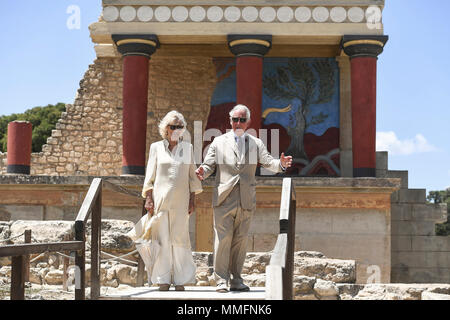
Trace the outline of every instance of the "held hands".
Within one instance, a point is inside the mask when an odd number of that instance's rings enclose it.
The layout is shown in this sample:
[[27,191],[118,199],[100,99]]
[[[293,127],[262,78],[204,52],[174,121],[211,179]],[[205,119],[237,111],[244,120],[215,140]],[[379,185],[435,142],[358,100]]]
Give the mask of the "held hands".
[[280,161],[282,166],[287,169],[288,168],[292,166],[292,156],[285,156],[283,152],[280,157]]
[[201,165],[195,172],[199,180],[202,181],[204,180],[204,169]]

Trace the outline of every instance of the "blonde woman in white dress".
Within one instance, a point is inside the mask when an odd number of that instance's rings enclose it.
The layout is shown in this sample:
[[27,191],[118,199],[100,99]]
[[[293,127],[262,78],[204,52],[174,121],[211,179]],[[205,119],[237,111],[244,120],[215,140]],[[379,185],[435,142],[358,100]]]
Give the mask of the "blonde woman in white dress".
[[190,143],[182,141],[182,136],[186,127],[186,122],[182,114],[176,111],[171,111],[160,121],[159,130],[163,140],[151,144],[142,195],[146,199],[145,206],[149,215],[158,215],[152,227],[152,239],[156,239],[161,247],[154,263],[151,275],[151,282],[159,285],[159,290],[167,292],[172,284],[177,291],[183,291],[185,284],[195,282],[196,267],[193,260],[189,235],[189,218],[195,208],[195,194],[202,192],[202,186],[195,173],[196,167],[194,161],[193,147]]

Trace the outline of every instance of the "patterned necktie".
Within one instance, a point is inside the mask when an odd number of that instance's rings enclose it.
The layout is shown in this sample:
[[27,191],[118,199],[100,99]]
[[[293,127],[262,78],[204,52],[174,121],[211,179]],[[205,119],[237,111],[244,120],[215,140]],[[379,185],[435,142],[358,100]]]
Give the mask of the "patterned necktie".
[[240,160],[242,160],[244,152],[244,138],[242,137],[237,137],[237,140],[238,144],[237,142],[238,147],[239,155]]

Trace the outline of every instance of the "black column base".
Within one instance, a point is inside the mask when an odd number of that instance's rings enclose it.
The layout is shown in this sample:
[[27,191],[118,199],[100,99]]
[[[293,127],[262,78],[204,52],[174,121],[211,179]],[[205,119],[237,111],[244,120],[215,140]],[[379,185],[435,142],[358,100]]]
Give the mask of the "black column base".
[[122,169],[122,174],[127,175],[145,175],[145,166],[123,166]]
[[376,169],[374,168],[353,168],[353,177],[376,177]]
[[16,174],[25,174],[29,175],[30,173],[30,166],[24,165],[7,165],[7,173]]

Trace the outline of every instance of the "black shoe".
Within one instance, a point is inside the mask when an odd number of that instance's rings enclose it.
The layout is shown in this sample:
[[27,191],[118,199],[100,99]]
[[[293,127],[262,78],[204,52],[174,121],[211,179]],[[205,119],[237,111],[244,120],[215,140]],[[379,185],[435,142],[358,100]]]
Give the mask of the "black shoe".
[[250,288],[246,285],[242,283],[237,285],[233,285],[230,287],[230,291],[246,292],[250,291]]

